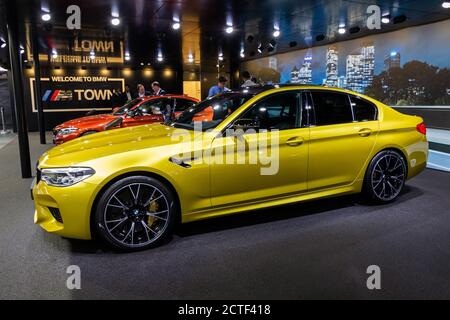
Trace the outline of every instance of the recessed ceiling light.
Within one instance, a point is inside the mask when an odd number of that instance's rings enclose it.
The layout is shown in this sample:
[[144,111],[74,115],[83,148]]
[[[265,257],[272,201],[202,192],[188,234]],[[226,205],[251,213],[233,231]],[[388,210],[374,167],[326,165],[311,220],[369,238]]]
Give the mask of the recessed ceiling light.
[[225,30],[227,32],[225,33],[231,34],[234,30],[233,26],[227,26]]
[[179,22],[175,21],[172,25],[172,27],[175,31],[176,30],[180,29],[181,25]]
[[280,31],[277,29],[276,28],[273,32],[273,37],[278,38],[280,35]]
[[389,16],[383,16],[381,20],[381,21],[383,24],[387,24],[390,23],[390,19]]
[[338,33],[342,35],[346,33],[346,29],[344,27],[340,27],[338,30]]
[[46,22],[51,20],[51,16],[50,13],[44,13],[41,15],[41,19]]
[[6,42],[2,42],[0,46],[1,48],[5,48],[7,45],[7,43]]
[[120,24],[120,19],[117,17],[113,17],[111,20],[111,24],[114,26],[116,26]]
[[245,54],[244,51],[241,51],[240,53],[240,57],[243,58],[245,58]]

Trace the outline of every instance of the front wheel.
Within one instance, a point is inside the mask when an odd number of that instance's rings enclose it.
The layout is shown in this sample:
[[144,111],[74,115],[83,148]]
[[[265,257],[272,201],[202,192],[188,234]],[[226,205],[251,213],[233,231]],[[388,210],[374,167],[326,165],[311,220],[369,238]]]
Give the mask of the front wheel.
[[377,154],[372,160],[366,172],[364,184],[364,192],[370,200],[380,203],[385,203],[395,200],[401,192],[405,184],[407,173],[407,169],[405,161],[398,151],[391,150],[386,150]]
[[110,186],[103,194],[99,200],[95,215],[95,222],[96,230],[100,237],[110,245],[117,249],[128,251],[133,251],[150,248],[159,245],[171,235],[173,228],[177,209],[175,199],[170,189],[156,179],[144,176],[131,176],[118,181]]

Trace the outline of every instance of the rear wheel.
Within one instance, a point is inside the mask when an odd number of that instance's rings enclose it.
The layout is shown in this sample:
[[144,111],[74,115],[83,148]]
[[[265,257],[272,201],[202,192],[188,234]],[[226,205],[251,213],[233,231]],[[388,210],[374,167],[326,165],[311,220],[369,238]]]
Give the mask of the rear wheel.
[[393,201],[399,196],[404,186],[407,174],[407,170],[405,161],[399,152],[392,150],[386,150],[377,154],[372,160],[367,170],[364,185],[364,191],[371,201],[382,203]]
[[132,251],[149,248],[159,245],[171,235],[174,224],[177,207],[172,192],[158,180],[144,176],[134,176],[122,179],[110,186],[101,197],[98,204],[95,217],[95,223],[97,231],[102,239],[115,248],[128,251]]

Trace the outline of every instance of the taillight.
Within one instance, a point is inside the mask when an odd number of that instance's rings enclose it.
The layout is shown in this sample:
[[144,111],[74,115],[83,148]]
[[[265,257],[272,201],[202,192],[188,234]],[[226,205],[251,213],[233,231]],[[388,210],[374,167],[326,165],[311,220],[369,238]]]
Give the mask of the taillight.
[[416,130],[420,133],[424,135],[426,135],[426,126],[423,122],[421,123],[416,126]]

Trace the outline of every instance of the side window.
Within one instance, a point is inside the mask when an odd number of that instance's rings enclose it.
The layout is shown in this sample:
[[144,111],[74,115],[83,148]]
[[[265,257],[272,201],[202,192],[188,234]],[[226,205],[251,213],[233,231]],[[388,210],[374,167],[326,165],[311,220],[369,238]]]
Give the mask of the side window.
[[377,120],[377,108],[371,103],[359,97],[355,96],[350,96],[350,98],[352,105],[355,121],[359,122]]
[[189,108],[190,108],[196,104],[194,101],[183,99],[176,99],[175,113],[176,112],[182,112]]
[[324,91],[312,91],[311,94],[313,101],[316,121],[316,125],[328,125],[345,123],[349,123],[353,122],[352,110],[348,96],[346,94]]
[[288,92],[286,93],[276,94],[264,99],[257,103],[244,113],[240,119],[248,121],[259,128],[268,130],[275,129],[282,130],[294,128],[296,127],[298,93],[296,92]]
[[152,105],[154,105],[154,102],[150,101],[149,101],[142,103],[136,110],[136,114],[140,116],[144,116],[151,115],[152,113]]

